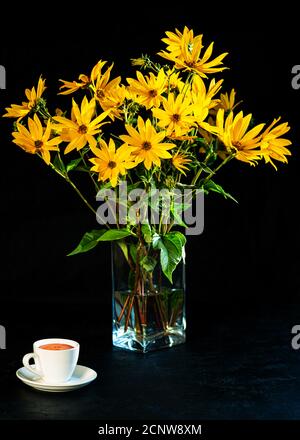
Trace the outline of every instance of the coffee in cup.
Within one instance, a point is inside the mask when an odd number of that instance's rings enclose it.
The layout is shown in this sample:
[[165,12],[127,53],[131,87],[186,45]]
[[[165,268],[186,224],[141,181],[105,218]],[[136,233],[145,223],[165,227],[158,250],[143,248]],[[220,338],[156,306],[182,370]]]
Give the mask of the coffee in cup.
[[[33,373],[41,377],[45,382],[54,383],[63,383],[68,381],[71,377],[75,369],[79,355],[79,343],[73,340],[58,338],[49,338],[36,341],[33,345],[33,352],[26,354],[23,358],[23,363],[26,368]],[[29,364],[30,359],[34,359],[35,364],[34,365]]]

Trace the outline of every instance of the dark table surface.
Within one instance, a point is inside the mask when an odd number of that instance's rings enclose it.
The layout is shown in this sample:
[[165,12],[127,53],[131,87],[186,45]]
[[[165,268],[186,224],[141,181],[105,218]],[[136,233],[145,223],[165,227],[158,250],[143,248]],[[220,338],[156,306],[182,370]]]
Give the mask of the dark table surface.
[[[31,304],[24,302],[15,312],[12,303],[1,309],[7,313],[0,324],[5,325],[7,334],[7,348],[0,351],[0,420],[7,420],[162,420],[183,420],[300,419],[300,352],[291,348],[291,328],[300,322],[300,305],[279,306],[261,305],[249,307],[245,305],[216,305],[200,304],[188,311],[187,343],[177,347],[143,355],[112,348],[111,343],[109,304],[94,304],[87,306],[80,304]],[[53,336],[71,338],[79,341],[81,345],[79,364],[89,366],[97,371],[98,377],[94,382],[77,391],[57,394],[37,391],[27,386],[17,379],[15,373],[20,366],[23,354],[31,351],[33,340]]]

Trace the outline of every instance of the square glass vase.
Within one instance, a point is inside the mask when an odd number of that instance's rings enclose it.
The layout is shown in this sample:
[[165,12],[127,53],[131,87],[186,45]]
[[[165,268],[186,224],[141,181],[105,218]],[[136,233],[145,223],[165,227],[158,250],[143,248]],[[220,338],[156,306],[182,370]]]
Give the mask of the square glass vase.
[[163,275],[159,263],[157,263],[155,269],[150,273],[144,270],[140,271],[138,266],[130,267],[120,247],[116,244],[112,244],[111,250],[112,254],[112,305],[113,323],[112,334],[113,346],[126,350],[144,353],[155,350],[172,347],[185,342],[186,319],[185,314],[185,264],[180,262],[173,273],[173,284]]

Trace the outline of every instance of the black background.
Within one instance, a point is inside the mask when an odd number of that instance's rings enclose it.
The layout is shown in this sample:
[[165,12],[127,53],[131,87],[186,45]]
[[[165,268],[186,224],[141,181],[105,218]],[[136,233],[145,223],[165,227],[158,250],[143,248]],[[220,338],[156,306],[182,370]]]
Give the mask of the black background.
[[[237,161],[231,163],[219,173],[219,183],[239,201],[238,205],[217,195],[210,195],[205,202],[205,226],[203,235],[188,238],[187,248],[187,317],[194,340],[199,317],[195,307],[204,315],[209,311],[216,327],[224,310],[239,307],[246,311],[264,304],[269,311],[276,304],[300,304],[299,280],[300,244],[298,205],[299,145],[299,114],[300,92],[291,87],[291,68],[300,62],[297,32],[291,21],[294,12],[286,6],[287,17],[279,10],[275,19],[259,10],[239,10],[236,16],[229,7],[226,14],[213,4],[204,9],[191,3],[181,7],[131,3],[121,8],[115,5],[89,5],[71,6],[65,9],[37,10],[33,8],[9,14],[1,35],[0,63],[6,67],[7,89],[0,91],[1,114],[5,106],[22,101],[25,88],[36,84],[40,73],[48,80],[46,95],[51,109],[69,104],[69,97],[56,97],[59,78],[74,80],[81,73],[87,73],[99,59],[115,61],[114,76],[134,76],[129,59],[145,53],[153,55],[163,47],[162,38],[166,30],[182,29],[186,25],[193,28],[196,34],[203,33],[205,45],[215,40],[214,55],[229,51],[224,63],[231,69],[218,76],[226,78],[222,91],[229,91],[233,86],[237,91],[237,98],[243,100],[242,108],[246,113],[252,112],[257,122],[269,122],[279,116],[291,125],[292,155],[288,165],[278,164],[278,171],[262,164],[255,168]],[[109,244],[104,244],[87,254],[71,257],[66,256],[86,231],[96,226],[95,220],[70,188],[37,159],[26,154],[10,142],[10,119],[0,120],[1,158],[1,266],[0,323],[8,328],[8,345],[18,339],[18,330],[27,319],[33,320],[31,338],[43,336],[44,329],[54,331],[58,322],[61,329],[64,321],[87,322],[91,318],[90,325],[110,328],[111,286]],[[76,304],[82,311],[76,316],[67,313]],[[106,337],[109,348],[110,330]]]
[[[188,239],[187,279],[190,284],[188,292],[189,299],[217,304],[237,301],[298,302],[299,234],[297,208],[298,195],[299,137],[298,111],[300,92],[291,88],[292,66],[300,62],[297,52],[297,35],[292,26],[284,31],[274,19],[264,22],[248,15],[240,19],[216,13],[210,21],[208,11],[203,18],[196,8],[181,13],[175,9],[143,9],[137,17],[131,16],[134,7],[120,9],[107,6],[103,10],[65,21],[66,15],[57,17],[54,25],[38,20],[17,35],[18,41],[6,34],[2,44],[0,61],[7,70],[7,90],[1,91],[1,106],[21,102],[25,88],[36,84],[40,73],[46,78],[48,88],[45,95],[51,109],[68,106],[71,101],[66,97],[56,96],[59,78],[73,80],[81,73],[88,73],[97,60],[102,59],[115,62],[114,76],[121,74],[123,78],[135,75],[128,59],[147,53],[153,55],[164,46],[161,40],[165,30],[182,29],[184,25],[194,28],[195,33],[204,33],[204,44],[215,41],[215,55],[228,51],[225,65],[231,68],[224,73],[225,82],[223,92],[235,87],[238,99],[243,99],[242,109],[247,113],[252,112],[257,122],[270,122],[278,116],[291,124],[292,156],[288,165],[278,164],[278,172],[262,163],[257,168],[235,161],[223,169],[218,176],[219,182],[239,200],[239,206],[214,194],[206,198],[204,234]],[[88,254],[71,258],[65,257],[86,231],[96,226],[95,221],[72,190],[36,158],[26,154],[10,142],[10,120],[1,120],[1,224],[1,240],[4,259],[1,269],[2,298],[14,296],[16,300],[25,298],[17,286],[21,283],[28,299],[56,301],[62,299],[81,300],[83,290],[85,301],[98,301],[102,297],[109,298],[110,278],[109,245],[104,245]]]

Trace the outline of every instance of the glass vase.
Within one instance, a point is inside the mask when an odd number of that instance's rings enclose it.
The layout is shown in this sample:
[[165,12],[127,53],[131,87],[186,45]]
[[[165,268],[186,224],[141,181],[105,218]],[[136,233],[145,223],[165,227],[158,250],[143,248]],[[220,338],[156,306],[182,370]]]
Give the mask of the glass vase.
[[181,261],[173,273],[173,283],[171,284],[161,271],[160,263],[155,268],[150,274],[143,271],[142,275],[137,276],[138,269],[131,269],[120,247],[115,242],[112,246],[112,291],[113,321],[113,345],[122,349],[144,353],[155,350],[171,347],[185,342],[186,319],[185,314],[185,264]]

